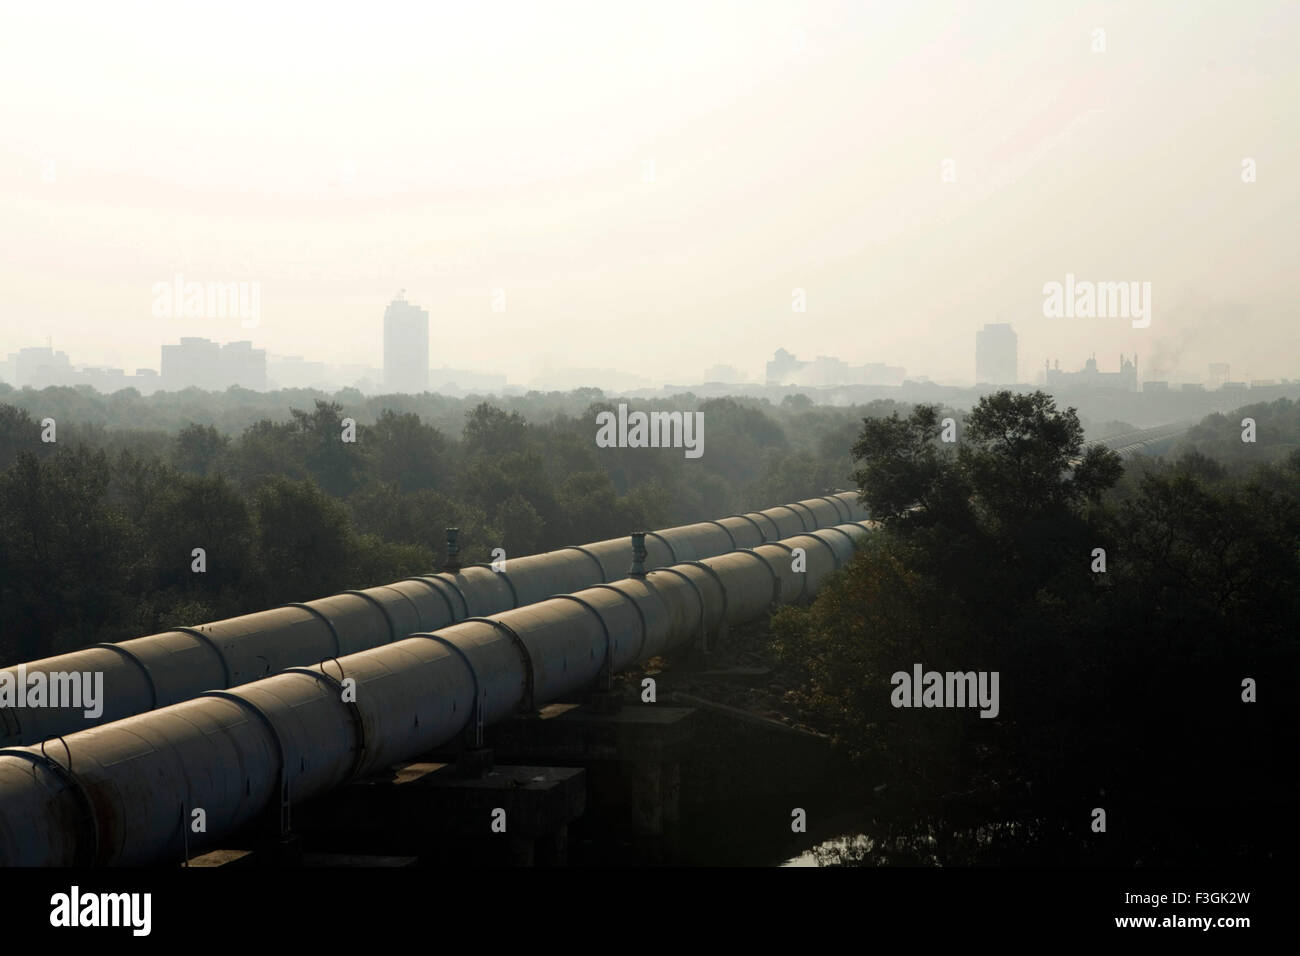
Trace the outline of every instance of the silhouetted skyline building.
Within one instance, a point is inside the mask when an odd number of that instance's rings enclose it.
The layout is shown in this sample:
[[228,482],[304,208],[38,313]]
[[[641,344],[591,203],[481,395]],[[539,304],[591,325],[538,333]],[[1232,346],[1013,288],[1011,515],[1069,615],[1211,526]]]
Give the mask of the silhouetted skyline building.
[[427,390],[429,371],[429,312],[406,302],[403,291],[388,305],[384,318],[384,387],[388,392],[419,393]]
[[1046,360],[1044,371],[1045,384],[1049,389],[1088,388],[1110,388],[1125,391],[1137,392],[1137,357],[1136,352],[1131,361],[1120,355],[1120,370],[1116,372],[1100,372],[1094,355],[1089,358],[1080,372],[1061,372],[1058,358],[1054,367]]
[[822,387],[856,385],[901,385],[905,376],[905,368],[870,362],[859,366],[851,366],[840,359],[832,356],[817,356],[813,361],[799,360],[791,353],[782,348],[777,350],[772,361],[766,362],[766,385],[795,385],[811,387]]
[[49,385],[70,384],[69,380],[74,372],[68,354],[62,351],[55,351],[51,346],[21,348],[18,352],[9,354],[7,363],[8,369],[6,377],[12,377],[12,384],[21,387],[25,386],[42,387]]
[[745,381],[744,375],[731,365],[718,364],[705,369],[702,381],[706,383],[736,383]]
[[1009,323],[986,323],[983,329],[976,331],[975,354],[976,384],[1013,385],[1019,383],[1018,368],[1018,338]]
[[209,339],[198,337],[182,337],[179,344],[161,346],[161,362],[160,387],[169,391],[193,387],[208,391],[223,391],[231,386],[261,391],[267,388],[266,350],[253,348],[251,341],[245,340],[228,343],[223,346]]

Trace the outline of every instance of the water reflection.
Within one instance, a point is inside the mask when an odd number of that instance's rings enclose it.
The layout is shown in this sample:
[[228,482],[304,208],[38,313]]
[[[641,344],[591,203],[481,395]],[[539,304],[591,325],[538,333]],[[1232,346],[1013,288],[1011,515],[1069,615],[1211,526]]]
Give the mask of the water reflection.
[[939,823],[920,823],[902,832],[873,835],[859,831],[845,833],[827,840],[779,865],[792,867],[877,866],[947,866],[983,865],[1005,863],[1027,845],[1035,844],[1041,835],[1041,820],[1013,820],[986,823],[975,826],[957,828]]

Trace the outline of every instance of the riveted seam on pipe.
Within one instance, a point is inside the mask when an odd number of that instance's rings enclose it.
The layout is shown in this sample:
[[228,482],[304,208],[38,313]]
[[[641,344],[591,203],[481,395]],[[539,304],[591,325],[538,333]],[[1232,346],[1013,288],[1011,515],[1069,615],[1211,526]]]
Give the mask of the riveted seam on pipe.
[[832,561],[832,567],[838,569],[840,565],[839,559],[833,547],[826,541],[820,537],[820,533],[827,529],[818,529],[817,531],[809,532],[805,537],[810,537],[816,540],[825,547],[830,554]]
[[705,634],[706,610],[704,597],[697,584],[681,571],[671,566],[654,570],[651,574],[664,573],[671,573],[685,580],[696,594],[699,604],[699,628],[698,632],[707,647],[707,638]]
[[516,589],[509,577],[508,573],[504,571],[495,571],[491,564],[477,563],[469,566],[472,567],[483,568],[492,571],[500,577],[505,580],[511,595],[512,603],[512,609],[516,609],[520,606]]
[[[835,532],[841,534],[849,543],[851,549],[856,549],[857,545],[851,536],[840,527],[837,526],[821,529],[825,532]],[[837,557],[836,564],[837,568],[841,566]]]
[[338,633],[332,620],[318,609],[310,606],[304,603],[294,602],[282,606],[302,609],[313,615],[325,623],[329,630],[334,642],[336,655],[343,654],[342,644]]
[[440,596],[446,605],[452,622],[458,620],[456,610],[441,585],[448,587],[461,599],[462,611],[462,618],[468,614],[468,606],[465,598],[458,588],[437,577],[431,576],[417,576],[403,579],[424,584]]
[[735,518],[746,520],[753,526],[760,536],[760,542],[766,541],[767,539],[765,534],[761,527],[747,514],[733,514],[726,517]]
[[415,614],[416,619],[420,626],[423,626],[422,616],[418,607],[415,603],[408,595],[388,584],[376,586],[376,589],[381,588],[392,591],[400,596],[411,607]]
[[640,606],[639,602],[615,585],[611,584],[598,584],[591,588],[608,590],[618,594],[630,603],[636,612],[641,624],[641,640],[634,660],[640,660],[648,638],[648,624],[643,610]]
[[683,563],[700,568],[709,574],[718,586],[722,597],[722,614],[721,621],[726,622],[729,606],[728,593],[725,585],[721,578],[713,568],[706,564],[700,561],[683,562]]
[[[355,758],[347,776],[348,781],[356,779],[364,761],[367,750],[367,743],[363,716],[356,700],[346,701],[343,696],[346,689],[341,680],[333,678],[330,674],[307,667],[290,667],[281,672],[300,674],[320,680],[338,692],[340,702],[347,706],[356,728],[358,745]],[[340,673],[343,674],[343,665],[339,664]]]
[[[276,785],[276,790],[281,803],[280,830],[282,834],[287,828],[288,821],[286,817],[289,803],[286,752],[278,728],[268,715],[252,701],[226,690],[212,690],[198,696],[217,698],[231,702],[254,715],[269,732],[275,746],[278,763]],[[268,812],[271,808],[267,806],[262,812]]]
[[149,687],[151,697],[150,710],[157,708],[158,704],[157,686],[152,674],[144,663],[138,656],[121,645],[110,643],[99,643],[91,646],[97,648],[101,648],[115,652],[131,661],[141,670]]
[[473,736],[473,743],[476,749],[482,748],[484,727],[482,715],[481,685],[472,661],[463,649],[447,638],[434,632],[409,635],[412,637],[429,639],[448,648],[457,655],[467,668],[471,677],[473,688],[473,703],[467,719],[467,726],[472,726]]
[[604,690],[609,688],[613,671],[613,639],[607,624],[602,615],[586,600],[571,594],[558,594],[553,596],[548,600],[568,600],[578,603],[592,613],[600,625],[605,638],[605,655],[602,663],[600,677]]
[[781,536],[780,528],[772,518],[762,512],[751,512],[750,515],[756,515],[769,522],[772,526],[774,534],[772,537],[765,535],[763,537],[763,543],[773,540],[779,540]]
[[[851,512],[846,504],[836,497],[830,496],[820,496],[819,500],[823,500],[831,503],[836,512],[837,518],[841,518],[844,520],[851,520],[852,516]],[[841,513],[841,506],[845,510]]]
[[772,577],[773,583],[773,598],[771,603],[775,604],[780,602],[780,579],[776,572],[766,560],[753,549],[749,548],[737,549],[734,553],[747,553],[759,561]]
[[[818,502],[820,498],[807,499],[792,503],[804,509],[809,515],[813,524],[812,530],[819,530],[827,526],[822,520],[817,511],[810,506],[809,501]],[[836,510],[836,518],[838,522],[839,513]]]
[[729,541],[733,550],[737,547],[737,543],[734,537],[726,527],[716,520],[709,520],[707,523],[715,525],[723,530]]
[[596,566],[602,582],[607,581],[607,575],[604,566],[594,554],[582,546],[566,546],[563,550],[574,550],[580,552],[590,559]]
[[[794,546],[787,544],[783,541],[776,541],[772,542],[768,542],[767,545],[784,549],[789,554],[793,557],[793,552]],[[804,535],[799,535],[791,537],[801,537]]]
[[373,596],[359,590],[347,590],[340,593],[359,597],[367,601],[380,610],[388,626],[390,637],[389,643],[398,640],[397,629],[393,620],[386,607]]
[[645,532],[646,536],[655,538],[662,542],[668,550],[671,559],[673,563],[677,563],[678,559],[675,550],[669,541],[657,532]]
[[484,617],[471,617],[460,623],[485,623],[505,633],[515,645],[522,659],[525,671],[525,693],[519,709],[524,712],[528,712],[534,709],[534,668],[531,656],[526,645],[513,628],[501,621]]
[[767,510],[775,510],[784,509],[792,513],[799,520],[803,530],[805,533],[809,530],[803,516],[789,505],[777,505]]
[[837,492],[829,496],[829,497],[841,503],[847,510],[850,520],[853,520],[854,511],[857,504],[856,500],[847,500],[850,499],[856,499],[856,493],[852,492]]
[[13,756],[50,769],[56,778],[63,782],[78,807],[82,829],[89,835],[89,840],[83,842],[79,835],[74,837],[74,856],[73,865],[80,866],[96,865],[99,861],[100,834],[98,822],[93,803],[79,778],[70,768],[71,758],[69,749],[69,767],[65,767],[55,759],[44,752],[36,753],[29,750],[16,748],[0,748],[0,756]]
[[804,520],[805,531],[819,530],[821,526],[814,513],[805,505],[800,502],[796,502],[786,506],[784,506],[800,516],[802,522],[803,518],[800,512],[795,511],[796,507],[801,508],[807,513],[812,522],[811,528]]
[[224,683],[224,687],[230,687],[232,678],[232,672],[224,654],[214,640],[209,636],[196,628],[184,626],[168,627],[168,631],[184,633],[197,638],[211,648],[217,656],[222,666]]

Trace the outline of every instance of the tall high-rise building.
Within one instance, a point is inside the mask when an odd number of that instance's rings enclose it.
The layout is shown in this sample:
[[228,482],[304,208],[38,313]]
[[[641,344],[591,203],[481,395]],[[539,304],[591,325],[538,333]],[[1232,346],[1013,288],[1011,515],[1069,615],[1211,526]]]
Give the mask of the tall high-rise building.
[[384,318],[384,388],[390,392],[413,393],[425,392],[428,387],[429,359],[429,313],[404,300],[404,292],[400,292],[388,306]]
[[977,384],[1002,385],[1013,385],[1019,382],[1018,370],[1017,337],[1008,323],[985,324],[984,329],[976,332],[976,380]]

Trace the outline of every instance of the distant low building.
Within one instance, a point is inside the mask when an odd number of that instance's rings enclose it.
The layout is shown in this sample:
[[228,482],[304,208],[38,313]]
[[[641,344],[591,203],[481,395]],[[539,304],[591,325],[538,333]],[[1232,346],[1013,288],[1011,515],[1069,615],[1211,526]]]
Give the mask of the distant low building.
[[67,354],[47,346],[25,348],[9,355],[0,378],[19,388],[28,387],[34,388],[91,386],[105,395],[132,386],[146,395],[157,389],[157,372],[151,369],[136,369],[134,375],[129,375],[121,368],[90,366],[74,366]]
[[500,392],[506,385],[507,377],[501,374],[449,368],[437,368],[429,370],[429,386],[431,391],[448,394],[478,392]]
[[280,389],[297,389],[316,388],[327,390],[337,385],[335,379],[330,375],[324,362],[306,360],[301,356],[292,355],[288,356],[271,356],[268,362],[267,373],[269,382],[272,387]]
[[267,388],[267,367],[265,350],[252,348],[251,341],[232,342],[223,346],[208,339],[196,337],[183,337],[178,344],[162,346],[160,388],[171,391],[193,387],[209,391],[223,391],[232,386],[261,391]]
[[1147,381],[1142,384],[1142,392],[1165,392],[1169,391],[1169,382],[1165,380],[1156,380],[1154,381]]
[[852,366],[833,356],[818,356],[812,361],[801,361],[784,349],[778,349],[772,361],[766,362],[766,385],[795,385],[809,387],[822,387],[856,385],[881,385],[894,386],[901,385],[905,377],[905,369],[880,363],[870,363],[858,366]]
[[28,347],[9,355],[8,363],[13,379],[13,384],[18,387],[30,386],[38,388],[54,385],[72,384],[73,369],[68,355],[64,352],[55,350],[51,347]]
[[1058,359],[1054,367],[1045,362],[1045,384],[1050,389],[1069,389],[1073,388],[1102,389],[1106,388],[1133,392],[1137,392],[1137,354],[1131,361],[1120,355],[1120,368],[1118,372],[1101,372],[1098,368],[1095,356],[1090,357],[1081,371],[1075,372],[1061,372]]
[[716,383],[729,384],[743,382],[745,376],[732,366],[719,364],[705,370],[703,379],[703,383]]

